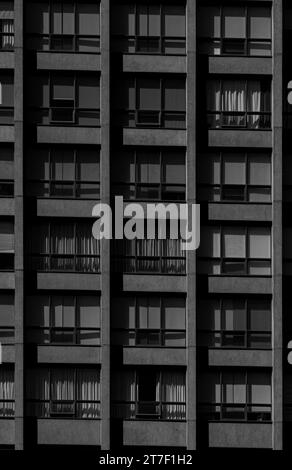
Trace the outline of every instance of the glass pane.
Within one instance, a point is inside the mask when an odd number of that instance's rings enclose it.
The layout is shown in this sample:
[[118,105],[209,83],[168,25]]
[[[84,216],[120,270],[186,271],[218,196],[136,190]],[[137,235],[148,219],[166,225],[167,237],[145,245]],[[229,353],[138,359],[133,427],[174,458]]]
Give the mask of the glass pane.
[[83,35],[94,35],[98,36],[100,33],[100,22],[99,13],[100,7],[99,3],[84,4],[81,2],[77,5],[78,11],[77,15],[78,21],[78,34]]
[[186,33],[186,28],[185,7],[182,5],[167,5],[163,7],[164,34],[165,36],[176,37],[185,37]]
[[114,34],[129,36],[135,36],[135,4],[127,5],[123,5],[112,5],[113,11],[112,18],[112,26]]
[[197,313],[198,328],[204,330],[221,330],[221,315],[220,300],[215,299],[209,300],[201,300],[198,305],[198,315]]
[[223,402],[226,403],[242,404],[246,403],[246,394],[245,373],[222,373],[223,398]]
[[202,227],[201,236],[201,240],[199,250],[199,255],[202,257],[220,257],[220,229],[216,227]]
[[75,177],[75,173],[74,156],[73,151],[67,150],[62,151],[52,151],[51,156],[51,175],[52,179],[57,180],[63,180],[74,181]]
[[133,152],[127,152],[123,151],[115,155],[114,160],[114,164],[111,169],[113,177],[113,182],[121,182],[125,183],[129,182],[135,183],[136,178],[135,175],[135,158]]
[[77,300],[77,309],[78,307],[77,315],[79,315],[79,326],[82,328],[100,328],[100,299],[96,296],[79,296]]
[[74,79],[70,77],[54,77],[52,87],[52,93],[53,99],[58,100],[74,100]]
[[220,154],[204,154],[200,155],[199,160],[198,176],[200,183],[209,184],[220,184]]
[[255,185],[267,185],[267,186],[271,185],[271,159],[270,155],[250,154],[249,157],[249,184]]
[[64,2],[62,5],[63,5],[63,25],[62,23],[63,28],[61,32],[63,34],[70,34],[70,35],[74,34],[75,30],[74,25],[74,5],[72,4],[68,4]]
[[249,54],[252,56],[271,56],[271,47],[272,49],[271,43],[267,42],[257,42],[259,41],[254,42],[250,41],[249,44]]
[[27,33],[49,34],[49,3],[36,3],[27,4],[26,9],[26,23]]
[[186,324],[185,303],[185,299],[181,298],[175,298],[170,297],[163,300],[164,314],[164,329],[185,329]]
[[180,111],[184,112],[186,109],[186,93],[185,84],[184,80],[178,79],[166,79],[164,82],[164,109],[167,111]]
[[12,107],[14,106],[14,93],[13,76],[5,75],[1,75],[0,80],[0,102],[3,106]]
[[200,37],[217,38],[221,37],[220,18],[220,7],[200,7],[199,11],[198,20],[198,34]]
[[51,25],[52,33],[55,34],[62,34],[62,3],[60,3],[54,2],[51,7],[52,16]]
[[271,302],[267,301],[249,301],[249,313],[250,331],[271,331]]
[[77,178],[81,181],[89,181],[100,182],[100,168],[99,157],[100,159],[99,151],[90,151],[82,150],[77,152],[77,162],[78,174]]
[[262,7],[250,7],[249,10],[249,25],[250,37],[253,39],[271,39],[271,9]]
[[0,297],[0,325],[3,326],[14,326],[14,296],[11,294],[1,294]]
[[28,161],[27,176],[28,179],[36,179],[41,180],[43,179],[48,180],[50,179],[49,164],[49,151],[40,149],[30,153],[30,157]]
[[161,317],[160,304],[160,300],[159,298],[149,297],[148,300],[148,328],[153,329],[159,329],[161,326]]
[[144,79],[142,80],[138,80],[138,95],[139,109],[144,110],[160,110],[161,108],[160,80],[154,79]]
[[50,300],[49,296],[38,295],[36,296],[28,296],[25,303],[26,309],[26,324],[29,326],[33,326],[46,327],[50,326]]
[[225,154],[223,157],[223,184],[246,184],[246,175],[245,154],[238,154],[234,155]]
[[80,77],[78,81],[78,105],[80,108],[99,109],[100,107],[100,95],[99,80],[98,78],[84,77]]
[[224,300],[223,305],[223,321],[222,328],[226,330],[246,330],[247,325],[246,322],[246,317],[245,300]]
[[245,7],[223,7],[223,14],[224,36],[226,38],[246,38],[246,26]]
[[160,183],[161,178],[160,171],[160,160],[159,155],[151,154],[148,153],[144,154],[142,152],[137,155],[137,163],[138,181],[141,183]]
[[136,324],[135,317],[136,308],[135,310],[135,298],[131,297],[121,297],[113,299],[113,304],[111,318],[113,328],[122,328],[126,329],[135,328]]
[[155,5],[149,5],[148,8],[148,35],[151,36],[160,36],[161,32],[160,27],[160,23],[161,19],[160,14],[160,7]]
[[262,373],[249,373],[248,376],[249,398],[249,402],[252,404],[271,404],[271,376],[269,373],[265,373],[261,372]]
[[251,258],[260,258],[269,259],[271,256],[271,233],[269,228],[263,227],[257,228],[250,228],[248,233],[249,239],[249,251],[248,256]]
[[223,228],[223,256],[227,258],[244,258],[246,255],[246,245],[245,228],[240,228],[231,227],[229,228]]
[[186,180],[185,159],[185,155],[181,153],[167,153],[163,155],[162,163],[163,161],[163,181],[169,184],[185,184]]

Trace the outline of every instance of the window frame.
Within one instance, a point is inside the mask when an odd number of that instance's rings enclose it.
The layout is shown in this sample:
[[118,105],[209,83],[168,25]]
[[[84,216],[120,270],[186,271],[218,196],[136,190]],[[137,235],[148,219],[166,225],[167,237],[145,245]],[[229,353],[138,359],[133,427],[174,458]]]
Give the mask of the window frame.
[[[269,157],[270,162],[270,179],[272,180],[272,168],[271,153],[267,152],[254,152],[244,151],[240,152],[222,151],[217,151],[213,153],[200,154],[197,166],[199,167],[201,162],[204,158],[208,159],[212,155],[216,154],[219,158],[219,171],[220,173],[219,177],[220,183],[202,183],[198,182],[198,195],[206,189],[211,192],[208,198],[202,196],[198,198],[201,200],[207,200],[214,203],[229,203],[231,202],[249,204],[271,204],[272,188],[272,181],[270,185],[252,184],[250,182],[250,160],[254,155],[266,157]],[[227,156],[236,156],[239,155],[244,155],[245,163],[245,184],[228,184],[224,183],[224,158]],[[250,201],[250,190],[263,189],[269,191],[270,195],[270,201]],[[235,191],[235,196],[229,198],[224,196],[226,190],[231,190]],[[236,190],[240,190],[240,192],[236,194]],[[213,199],[216,195],[219,199]],[[212,193],[213,198],[210,197]]]
[[[265,4],[246,5],[240,2],[237,6],[230,3],[218,4],[214,3],[214,4],[201,5],[205,7],[215,7],[219,8],[220,33],[220,37],[205,37],[199,36],[198,38],[200,54],[205,54],[203,51],[203,45],[211,46],[213,45],[219,48],[220,54],[206,54],[210,56],[223,56],[258,57],[272,57],[272,9],[269,3]],[[224,24],[225,17],[224,14],[224,7],[244,8],[245,12],[244,19],[245,17],[245,38],[224,38],[225,31]],[[251,16],[251,11],[256,8],[270,8],[271,28],[271,39],[251,38],[250,35],[250,29],[249,25]],[[258,54],[254,55],[250,54],[250,47],[251,43],[256,43],[270,45],[269,54],[259,55]],[[242,54],[239,50],[232,52],[224,52],[224,48],[226,44],[237,44],[241,43],[242,47]],[[199,11],[198,17],[198,21],[202,20]]]

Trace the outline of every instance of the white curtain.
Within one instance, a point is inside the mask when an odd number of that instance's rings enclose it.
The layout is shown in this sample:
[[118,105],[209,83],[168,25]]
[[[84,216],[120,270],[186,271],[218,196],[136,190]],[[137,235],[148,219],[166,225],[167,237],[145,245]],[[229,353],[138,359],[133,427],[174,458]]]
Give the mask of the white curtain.
[[210,127],[220,127],[220,114],[216,114],[216,112],[220,113],[221,109],[221,97],[220,80],[212,80],[207,82],[207,110],[209,114],[208,118]]
[[2,32],[8,34],[6,35],[4,34],[2,37],[2,48],[5,49],[12,49],[14,45],[14,24],[13,20],[4,20],[3,18],[2,23]]
[[28,401],[28,416],[50,417],[50,406],[49,404],[50,396],[49,371],[49,369],[33,369],[28,371],[26,379],[26,397]]
[[228,113],[223,118],[224,125],[233,126],[239,126],[244,125],[245,117],[235,113],[246,111],[245,106],[245,81],[240,80],[232,81],[227,80],[222,82],[222,89],[221,106],[221,110]]
[[[186,413],[185,405],[186,403],[186,394],[185,375],[183,372],[175,371],[169,372],[163,372],[162,377],[162,383],[161,398],[162,402],[167,404],[163,406],[163,410],[162,417],[165,419],[176,420],[180,420],[185,419]],[[174,404],[170,403],[174,402]]]
[[[264,110],[263,109],[263,98],[261,90],[261,86],[260,81],[250,81],[249,84],[248,97],[249,111],[253,113],[259,113]],[[259,128],[260,126],[260,121],[261,119],[260,114],[252,114],[249,118],[249,122],[251,127],[254,128]]]
[[163,256],[164,258],[161,262],[163,271],[168,273],[179,274],[184,272],[185,266],[185,259],[173,259],[177,257],[185,257],[184,253],[181,248],[181,240],[171,239],[158,240],[152,239],[147,239],[143,240],[137,240],[137,257],[148,257],[152,259],[142,259],[138,261],[137,270],[143,271],[156,272],[160,270],[160,257]]
[[100,246],[98,240],[94,239],[92,235],[92,229],[91,224],[77,224],[77,237],[76,242],[77,254],[82,255],[79,259],[79,270],[86,272],[95,272],[99,270],[99,260],[95,257],[100,255]]
[[73,370],[55,369],[51,371],[51,399],[53,402],[51,408],[51,412],[63,414],[63,413],[74,414],[74,372]]
[[83,418],[96,418],[100,416],[100,404],[95,402],[100,400],[100,382],[99,371],[95,370],[86,369],[82,370],[82,369],[78,371],[77,390],[77,400],[80,400],[85,403],[78,404],[78,417]]
[[52,253],[60,255],[61,256],[57,258],[53,258],[51,268],[55,269],[66,270],[72,270],[73,266],[73,261],[72,256],[67,258],[66,256],[62,257],[62,255],[74,255],[75,248],[74,245],[74,232],[73,225],[63,225],[51,225],[51,243]]
[[[13,370],[0,368],[0,417],[7,417],[14,416],[15,406],[14,402],[15,398],[14,383],[14,374]],[[7,402],[1,400],[12,400]]]

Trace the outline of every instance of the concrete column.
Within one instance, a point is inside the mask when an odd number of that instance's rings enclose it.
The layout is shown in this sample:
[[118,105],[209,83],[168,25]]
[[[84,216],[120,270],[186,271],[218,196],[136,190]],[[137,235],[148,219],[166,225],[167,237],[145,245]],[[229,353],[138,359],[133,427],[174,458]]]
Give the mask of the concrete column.
[[14,0],[15,18],[15,48],[14,93],[14,120],[15,132],[14,155],[15,183],[15,402],[15,447],[17,451],[23,449],[24,400],[23,398],[24,392],[23,381],[24,383],[23,360],[24,355],[23,312],[24,299],[23,290],[24,266],[23,257],[24,248],[23,245],[24,236],[23,219],[23,0]]
[[283,92],[282,87],[282,31],[283,23],[282,0],[274,0],[273,5],[273,81],[272,88],[273,104],[272,108],[273,124],[273,160],[273,217],[272,236],[273,244],[272,248],[273,270],[273,289],[272,314],[273,348],[273,372],[272,376],[273,394],[273,448],[281,451],[283,444],[283,364],[282,357],[283,353],[282,334],[282,130],[283,126],[282,119],[283,114],[282,103]]
[[[195,203],[196,199],[196,6],[197,2],[193,0],[187,2],[187,108],[187,150],[186,159],[187,181],[187,200],[189,204]],[[187,371],[186,375],[187,383],[187,448],[190,450],[196,450],[196,251],[187,251],[187,300],[186,304],[187,310]]]
[[[101,371],[101,446],[104,451],[110,449],[110,240],[102,240],[101,275],[101,308],[102,312],[101,333],[102,362]],[[101,199],[103,203],[110,203],[110,49],[110,4],[109,0],[101,0],[101,101]]]

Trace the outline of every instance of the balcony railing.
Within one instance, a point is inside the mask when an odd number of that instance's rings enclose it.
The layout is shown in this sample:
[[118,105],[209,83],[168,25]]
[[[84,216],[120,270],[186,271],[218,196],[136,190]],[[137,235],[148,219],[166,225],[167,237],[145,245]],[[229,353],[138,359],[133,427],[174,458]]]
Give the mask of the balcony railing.
[[156,183],[142,183],[138,182],[134,183],[125,183],[122,182],[114,184],[115,194],[123,195],[124,199],[131,200],[135,200],[170,201],[185,201],[186,195],[186,188],[184,184],[180,184]]
[[27,408],[27,416],[35,416],[41,418],[48,418],[89,419],[100,419],[100,401],[88,400],[89,401],[79,400],[52,400],[30,399],[26,402]]
[[15,414],[15,402],[14,400],[4,399],[0,399],[0,419],[3,418],[13,418]]
[[176,129],[186,129],[186,112],[182,111],[178,111],[146,110],[126,110],[124,111],[117,112],[117,124],[121,124],[125,127],[134,128],[153,128]]
[[126,346],[147,347],[161,347],[184,348],[186,345],[186,330],[184,329],[177,330],[163,329],[143,329],[139,328],[133,329],[124,329],[120,328],[118,329],[114,329],[112,333],[112,338],[113,344],[117,344]]
[[208,119],[208,127],[212,129],[225,128],[249,129],[253,129],[258,130],[258,129],[267,130],[271,130],[271,112],[258,112],[236,111],[208,111],[207,117]]
[[267,185],[260,185],[252,186],[254,185],[235,184],[237,185],[227,184],[216,185],[210,184],[198,184],[198,195],[199,199],[203,201],[205,200],[215,202],[232,202],[255,203],[267,203],[271,202],[271,186]]
[[62,52],[68,52],[72,53],[76,52],[81,53],[93,53],[95,54],[100,53],[100,37],[93,35],[80,35],[78,34],[74,35],[62,34],[64,35],[50,34],[30,34],[26,39],[26,44],[28,49],[39,51]]
[[186,272],[186,257],[165,257],[143,256],[115,256],[115,272],[133,273],[154,274],[163,274],[184,275]]
[[35,327],[29,326],[27,329],[27,341],[31,343],[41,344],[62,345],[69,345],[100,346],[100,329],[88,327],[89,328],[77,327],[43,327],[43,328],[36,326]]
[[100,110],[96,109],[88,108],[57,107],[51,107],[49,108],[31,108],[29,113],[30,119],[33,123],[44,125],[72,126],[89,127],[100,127]]
[[271,421],[272,417],[272,406],[269,404],[244,404],[240,403],[236,404],[232,403],[229,404],[225,403],[214,403],[212,404],[200,403],[198,407],[198,411],[202,418],[211,421],[234,421],[257,422],[267,422]]
[[246,259],[242,258],[210,258],[200,257],[198,263],[198,272],[202,274],[218,275],[233,276],[271,276],[271,260],[267,259],[259,258]]
[[8,107],[0,105],[0,125],[10,125],[14,124],[14,108],[12,107]]
[[271,340],[271,332],[263,331],[253,331],[231,330],[217,330],[211,331],[203,330],[199,330],[198,339],[198,343],[200,346],[204,346],[212,348],[241,349],[271,349],[272,345]]
[[49,271],[72,272],[95,273],[100,273],[100,255],[80,255],[74,254],[70,255],[54,254],[41,254],[39,255],[31,255],[29,264],[31,269],[41,271]]
[[135,36],[115,35],[113,41],[113,46],[114,50],[119,51],[124,53],[135,54],[176,55],[186,55],[186,38],[171,36],[173,37],[165,36],[160,37],[158,36]]
[[198,43],[199,53],[214,56],[222,55],[229,56],[244,56],[263,57],[272,55],[272,41],[268,39],[258,39],[236,38],[223,38],[217,37],[215,38],[199,38]]
[[186,404],[183,402],[169,402],[163,401],[164,402],[153,401],[122,401],[120,402],[116,401],[113,403],[112,410],[113,418],[129,419],[136,420],[140,419],[143,420],[165,420],[182,421],[186,419]]
[[[39,180],[30,180],[27,186],[27,194],[31,196],[35,196],[47,198],[51,197],[54,198],[72,198],[95,199],[100,199],[100,183],[95,181],[88,181],[84,182],[80,181],[56,180],[47,180],[41,179]],[[0,184],[0,196],[1,194],[1,182]]]
[[0,326],[0,344],[4,345],[9,344],[14,344],[15,340],[15,334],[14,327],[10,326]]

